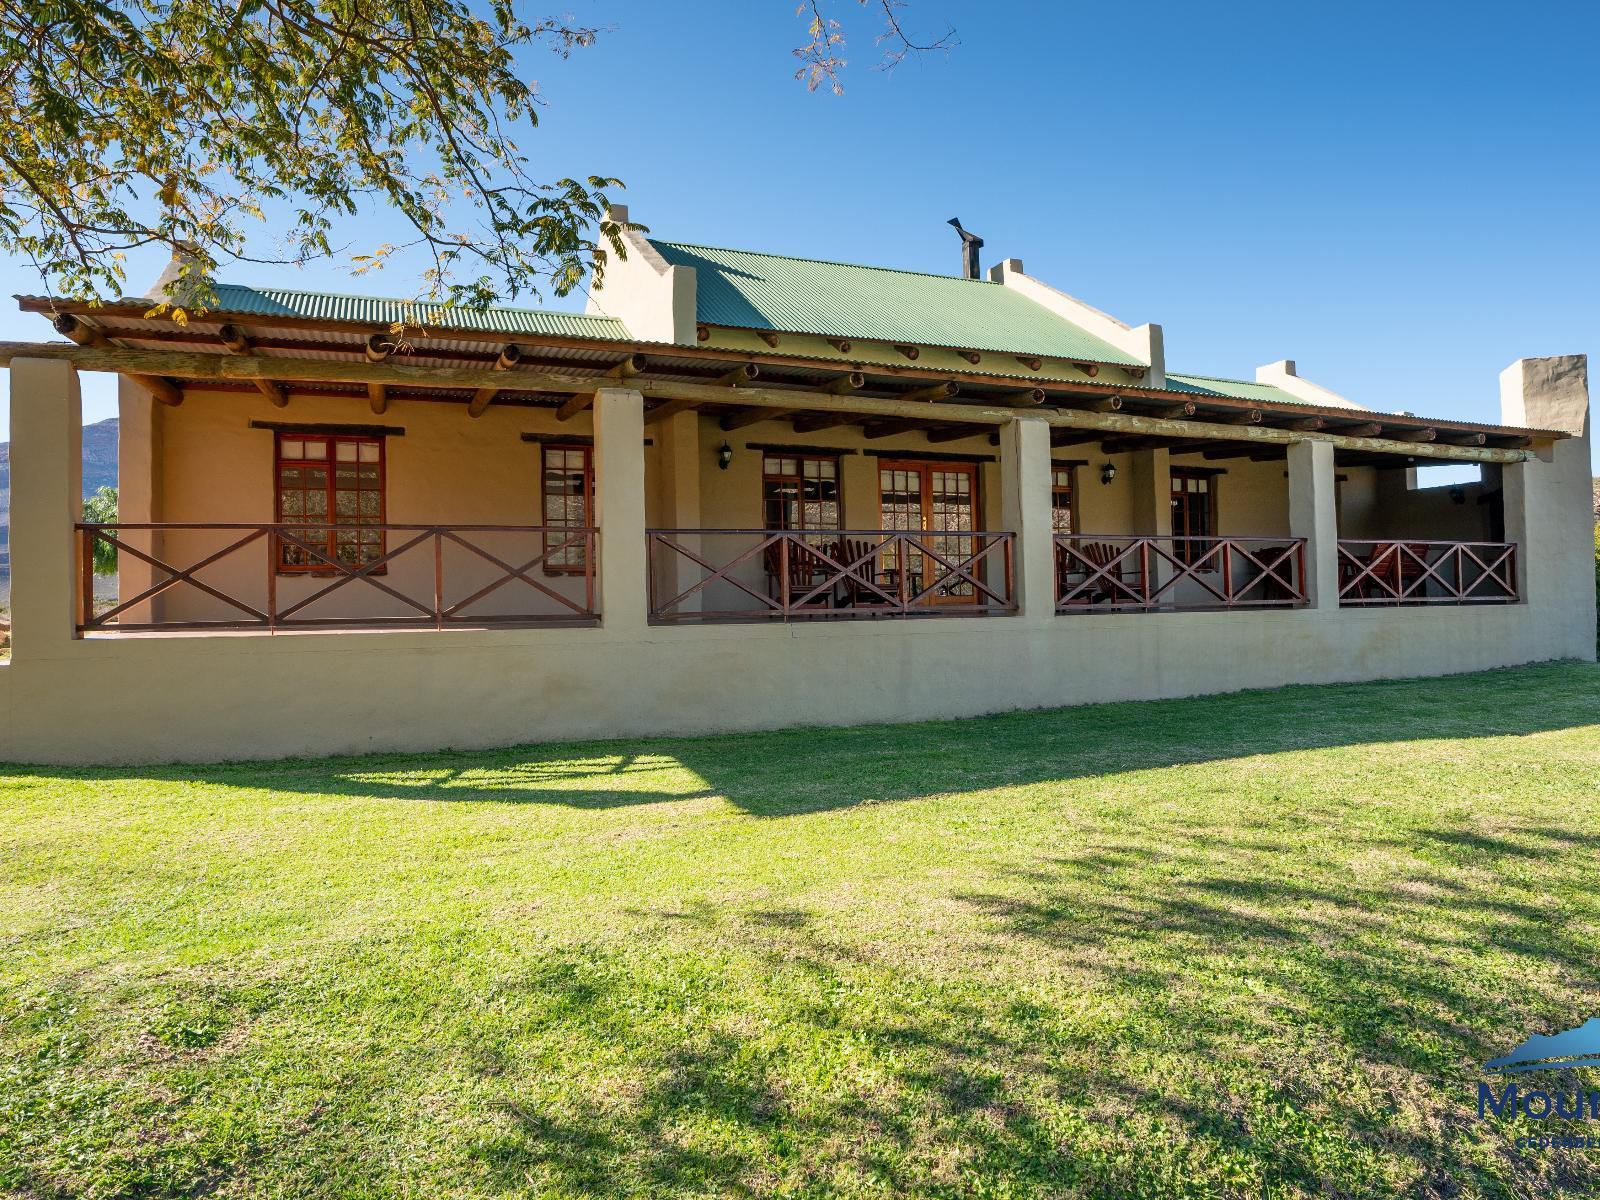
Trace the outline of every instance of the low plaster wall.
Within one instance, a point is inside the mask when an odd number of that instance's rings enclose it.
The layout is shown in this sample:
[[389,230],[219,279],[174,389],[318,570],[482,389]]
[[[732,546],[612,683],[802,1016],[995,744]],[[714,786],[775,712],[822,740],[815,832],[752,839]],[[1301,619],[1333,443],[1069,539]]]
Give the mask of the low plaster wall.
[[41,763],[150,762],[494,746],[523,742],[766,729],[785,726],[885,722],[1307,683],[1445,674],[1561,657],[1593,657],[1592,629],[1585,645],[1570,626],[1535,620],[1528,605],[1424,610],[1121,614],[878,622],[820,625],[654,628],[626,633],[593,629],[121,637],[87,638],[57,654],[0,668],[0,759]]

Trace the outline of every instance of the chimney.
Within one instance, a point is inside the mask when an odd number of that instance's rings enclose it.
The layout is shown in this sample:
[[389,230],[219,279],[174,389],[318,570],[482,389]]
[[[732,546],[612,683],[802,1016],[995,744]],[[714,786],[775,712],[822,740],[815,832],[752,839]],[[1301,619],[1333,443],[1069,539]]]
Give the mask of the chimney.
[[186,308],[203,286],[204,263],[196,247],[186,241],[173,244],[171,260],[143,298],[153,301],[173,303]]
[[983,239],[963,228],[958,218],[952,218],[947,222],[956,229],[962,238],[962,272],[964,277],[975,280],[980,278],[980,259],[979,252],[984,245]]

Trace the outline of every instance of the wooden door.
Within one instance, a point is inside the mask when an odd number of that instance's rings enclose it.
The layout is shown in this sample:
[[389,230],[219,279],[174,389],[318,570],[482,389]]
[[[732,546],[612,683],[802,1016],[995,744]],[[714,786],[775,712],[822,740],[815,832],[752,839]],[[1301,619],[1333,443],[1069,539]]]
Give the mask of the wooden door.
[[[968,535],[977,531],[979,518],[977,463],[882,460],[880,464],[880,520],[883,531],[901,530],[928,535],[921,539],[927,549],[952,563],[960,563],[976,553],[976,539]],[[902,557],[897,547],[885,548],[882,567],[886,582],[898,589],[902,569],[907,572],[905,595],[914,596],[945,571],[925,554],[914,549]],[[924,601],[931,603],[973,603],[975,590],[967,583],[946,584]]]

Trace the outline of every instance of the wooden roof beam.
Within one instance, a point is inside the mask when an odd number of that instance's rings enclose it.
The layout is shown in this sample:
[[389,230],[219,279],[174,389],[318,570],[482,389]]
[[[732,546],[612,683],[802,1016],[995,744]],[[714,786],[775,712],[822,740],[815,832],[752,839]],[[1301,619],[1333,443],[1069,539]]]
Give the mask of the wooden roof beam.
[[1162,439],[1139,436],[1117,437],[1104,438],[1100,443],[1100,449],[1103,454],[1113,455],[1157,448],[1163,444]]
[[[468,405],[467,414],[470,418],[479,418],[493,401],[500,389],[493,386],[485,386],[477,389]],[[514,344],[506,344],[502,348],[493,365],[490,369],[497,372],[504,372],[515,368],[521,361],[522,353],[519,347]]]
[[938,444],[981,436],[985,433],[988,427],[984,426],[969,426],[958,425],[929,430],[926,437],[930,443]]
[[1430,427],[1421,428],[1390,428],[1385,435],[1392,440],[1408,442],[1434,442],[1437,438],[1438,430]]
[[901,394],[895,398],[902,401],[915,403],[944,401],[952,399],[960,393],[960,384],[953,382],[943,382],[926,387],[914,389]]
[[843,413],[828,413],[826,414],[813,414],[795,419],[792,427],[796,433],[810,433],[845,425],[855,424],[866,419],[865,414]]
[[871,423],[862,430],[862,436],[870,441],[927,428],[926,422],[910,419],[903,419]]
[[848,394],[864,386],[866,377],[861,371],[854,371],[830,381],[822,386],[817,390],[827,394],[839,395]]
[[[369,381],[434,390],[471,390],[492,384],[516,391],[573,395],[596,390],[592,373],[521,370],[503,383],[481,368],[406,366],[340,360],[243,357],[180,351],[0,341],[0,367],[17,357],[70,361],[77,369],[135,375],[176,375],[195,383],[253,383],[254,378],[366,386]],[[1240,441],[1249,440],[1289,442],[1310,438],[1330,442],[1337,448],[1467,462],[1524,462],[1534,456],[1534,449],[1398,442],[1377,438],[1367,442],[1342,430],[1308,434],[1259,425],[1236,427],[1131,414],[1046,410],[1039,417],[1052,427]],[[816,395],[797,401],[795,390],[754,387],[740,390],[736,404],[794,410],[799,403],[819,414],[846,413],[849,420],[915,418],[938,424],[966,422],[999,426],[1014,419],[1014,411],[975,404],[912,405],[891,398]],[[644,379],[633,386],[650,401],[685,399],[698,403],[729,403],[727,390],[710,385]],[[1555,440],[1559,434],[1529,434],[1507,431],[1502,436]]]
[[[70,314],[61,314],[52,323],[56,331],[80,346],[91,348],[114,348],[103,332]],[[130,379],[150,392],[157,401],[169,407],[176,407],[182,403],[183,395],[177,384],[170,379],[156,375],[127,373]]]
[[369,382],[367,386],[367,390],[370,409],[374,415],[381,415],[386,412],[389,400],[387,386],[381,383]]
[[719,423],[721,429],[726,432],[732,432],[760,422],[783,420],[794,414],[790,411],[758,407],[744,409],[722,417]]
[[700,408],[702,401],[679,398],[667,400],[647,410],[644,414],[644,424],[653,424],[682,412],[694,411]]
[[[624,381],[642,373],[648,365],[648,361],[643,354],[632,354],[606,370],[596,388],[605,386],[607,381]],[[589,408],[593,404],[594,392],[576,392],[556,410],[556,416],[559,421],[566,421]]]
[[[231,324],[223,324],[218,329],[218,338],[226,349],[232,354],[243,356],[251,356],[256,353],[254,345],[246,334],[238,326]],[[275,406],[281,408],[287,407],[289,401],[287,395],[279,384],[270,380],[258,379],[254,381],[257,388]]]
[[[1072,430],[1097,430],[1104,433],[1139,434],[1190,438],[1217,442],[1286,444],[1309,439],[1329,442],[1338,450],[1468,462],[1526,462],[1531,451],[1485,447],[1453,446],[1435,443],[1409,443],[1376,437],[1366,438],[1350,435],[1344,431],[1308,434],[1263,425],[1229,426],[1200,421],[1172,420],[1124,413],[1104,414],[1058,410],[1043,417],[1052,426]],[[1100,440],[1092,436],[1083,440]]]
[[1102,431],[1090,429],[1086,430],[1052,429],[1050,442],[1053,447],[1079,445],[1101,440],[1103,436]]
[[1123,400],[1119,395],[1110,397],[1058,399],[1057,406],[1083,411],[1104,412],[1119,412],[1123,407]]
[[1152,411],[1152,415],[1168,418],[1186,418],[1193,417],[1196,412],[1196,407],[1193,401],[1186,401],[1179,403],[1158,404]]

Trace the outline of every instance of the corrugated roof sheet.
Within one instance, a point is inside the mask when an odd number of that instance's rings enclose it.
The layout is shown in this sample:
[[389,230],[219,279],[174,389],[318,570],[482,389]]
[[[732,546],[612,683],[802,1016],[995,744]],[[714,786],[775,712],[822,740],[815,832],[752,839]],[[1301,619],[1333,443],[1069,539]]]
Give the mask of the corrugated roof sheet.
[[985,281],[652,240],[652,244],[670,264],[697,270],[697,320],[707,324],[844,338],[1078,359],[1110,364],[1138,364],[1138,360],[1009,288]]
[[217,284],[218,310],[233,314],[290,316],[316,320],[346,320],[388,325],[398,322],[443,328],[622,341],[632,340],[623,323],[615,318],[546,310],[492,306],[482,311],[423,302],[227,284]]
[[1199,395],[1221,396],[1245,400],[1292,405],[1304,407],[1308,402],[1271,384],[1200,376],[1174,374],[1169,372],[1166,376],[1167,389]]

